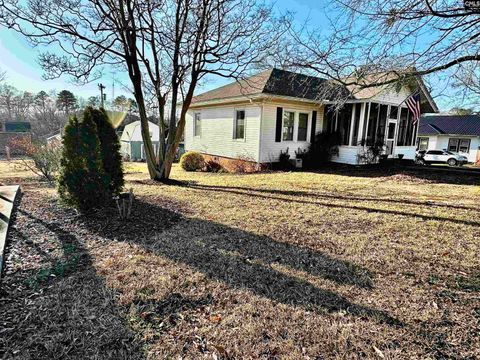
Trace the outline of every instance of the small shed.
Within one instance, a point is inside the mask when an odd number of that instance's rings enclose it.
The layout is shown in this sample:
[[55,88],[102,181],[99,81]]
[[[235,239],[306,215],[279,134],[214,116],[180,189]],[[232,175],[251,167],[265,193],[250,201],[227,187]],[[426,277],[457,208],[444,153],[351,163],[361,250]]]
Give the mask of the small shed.
[[[132,161],[142,161],[146,159],[143,141],[141,131],[141,125],[140,121],[135,121],[125,126],[120,139],[122,156]],[[154,146],[156,152],[158,151],[159,141],[159,126],[152,122],[149,122],[149,128],[150,136]]]

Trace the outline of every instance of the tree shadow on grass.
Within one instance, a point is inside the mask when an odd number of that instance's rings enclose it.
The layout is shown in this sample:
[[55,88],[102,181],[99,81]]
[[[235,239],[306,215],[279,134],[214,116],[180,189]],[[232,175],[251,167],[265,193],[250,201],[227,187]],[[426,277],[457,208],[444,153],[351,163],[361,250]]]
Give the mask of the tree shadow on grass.
[[225,190],[240,191],[246,195],[258,193],[305,198],[305,197],[316,200],[328,199],[339,200],[365,202],[389,203],[403,205],[422,206],[453,209],[480,211],[480,206],[467,206],[455,204],[449,204],[434,202],[427,200],[393,199],[393,198],[356,196],[348,194],[337,194],[318,192],[313,191],[293,190],[269,189],[256,188],[237,186],[208,185],[191,182],[178,182],[174,185],[215,191],[214,190],[222,191]]
[[[473,226],[480,226],[480,221],[458,219],[450,217],[444,217],[414,213],[399,210],[381,209],[367,206],[351,204],[349,201],[366,201],[394,203],[402,204],[403,201],[391,199],[366,198],[345,196],[343,195],[317,194],[299,191],[288,191],[250,188],[246,187],[235,187],[195,184],[190,182],[186,184],[177,183],[177,185],[194,189],[248,196],[269,200],[274,200],[334,208],[338,208],[388,214],[405,216],[427,220],[433,220]],[[449,207],[468,210],[479,210],[478,208],[472,207],[457,207],[444,204],[431,204],[427,202],[423,202],[406,201],[405,204],[423,206]],[[341,204],[333,203],[328,200],[343,200],[346,202]],[[281,197],[275,195],[294,196],[294,198]],[[307,199],[308,196],[313,197],[313,200]]]
[[431,166],[424,167],[424,166],[409,165],[387,166],[383,167],[379,165],[356,166],[343,164],[329,163],[322,169],[315,170],[310,172],[315,173],[336,175],[365,178],[379,178],[388,177],[396,175],[405,175],[410,176],[419,180],[423,180],[428,182],[442,184],[469,185],[480,185],[480,169],[473,169],[465,168],[461,169],[445,167]]
[[[325,254],[294,245],[277,242],[266,236],[262,236],[209,221],[183,217],[178,214],[137,198],[132,209],[133,217],[127,222],[117,220],[114,211],[84,223],[104,237],[137,244],[149,251],[187,265],[214,279],[220,280],[232,288],[247,290],[277,302],[313,310],[332,312],[343,310],[355,316],[374,318],[381,322],[400,325],[399,321],[383,311],[356,304],[334,292],[318,287],[295,272],[303,272],[308,276],[326,279],[340,285],[354,286],[368,291],[372,286],[371,274],[367,270],[348,262],[332,258]],[[152,231],[144,216],[154,218],[160,223],[171,222],[161,231]]]
[[[92,266],[92,260],[78,236],[67,224],[72,220],[61,216],[46,220],[42,217],[45,209],[35,209],[32,205],[21,206],[16,212],[14,223],[16,231],[12,231],[9,251],[14,250],[22,255],[20,259],[28,267],[28,259],[33,258],[37,260],[36,266],[30,266],[30,270],[20,270],[6,274],[2,283],[0,314],[3,329],[0,341],[0,357],[5,358],[39,359],[84,358],[113,359],[143,359],[144,355],[139,342],[135,340],[135,334],[126,324],[115,302],[115,294],[107,288]],[[45,250],[38,247],[48,245]]]

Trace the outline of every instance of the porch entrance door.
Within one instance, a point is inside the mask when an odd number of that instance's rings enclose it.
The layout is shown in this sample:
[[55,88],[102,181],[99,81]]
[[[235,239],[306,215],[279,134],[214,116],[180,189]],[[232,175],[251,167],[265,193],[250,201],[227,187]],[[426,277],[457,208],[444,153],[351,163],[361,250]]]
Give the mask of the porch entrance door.
[[394,153],[395,140],[396,130],[396,126],[397,122],[389,119],[387,128],[386,147],[386,153],[389,157],[393,157]]

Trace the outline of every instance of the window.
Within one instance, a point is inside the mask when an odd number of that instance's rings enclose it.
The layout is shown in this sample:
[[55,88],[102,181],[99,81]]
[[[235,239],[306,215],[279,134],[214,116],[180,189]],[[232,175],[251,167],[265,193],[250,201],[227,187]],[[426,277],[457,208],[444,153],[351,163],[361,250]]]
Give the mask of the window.
[[443,155],[444,153],[444,151],[438,150],[430,150],[426,152],[426,154],[431,155]]
[[459,152],[468,153],[470,148],[470,139],[461,139],[460,141],[459,148]]
[[245,110],[236,110],[235,114],[234,125],[234,133],[233,138],[236,139],[244,139],[245,137]]
[[282,137],[283,141],[292,141],[293,139],[294,123],[295,114],[294,112],[284,111],[283,118],[283,135]]
[[448,151],[455,152],[459,152],[468,153],[470,148],[470,139],[466,139],[450,138],[449,140],[448,147]]
[[297,141],[305,141],[307,140],[308,122],[308,114],[304,113],[300,113],[299,116],[298,124]]
[[352,111],[353,107],[352,104],[345,104],[338,112],[338,130],[340,134],[341,145],[349,145],[350,135],[350,131],[352,116]]
[[201,114],[199,113],[195,113],[194,116],[194,136],[200,136],[201,134]]
[[358,142],[358,135],[360,119],[361,111],[361,104],[359,103],[355,105],[354,123],[353,126],[352,142],[351,145],[356,146]]
[[423,151],[421,150],[426,150],[428,149],[429,139],[428,137],[419,137],[417,143],[417,150]]

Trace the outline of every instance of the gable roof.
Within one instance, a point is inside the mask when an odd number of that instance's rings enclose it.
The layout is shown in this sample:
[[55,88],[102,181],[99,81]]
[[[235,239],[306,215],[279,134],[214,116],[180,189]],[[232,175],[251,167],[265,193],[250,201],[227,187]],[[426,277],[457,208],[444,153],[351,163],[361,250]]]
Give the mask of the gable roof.
[[192,100],[192,104],[209,101],[225,99],[245,96],[250,97],[256,95],[273,95],[291,97],[317,101],[333,99],[337,95],[349,96],[350,92],[346,88],[325,79],[274,68],[259,73],[248,78],[237,82],[231,83],[195,96]]
[[420,117],[419,135],[431,135],[448,134],[463,135],[480,136],[480,115],[430,115]]
[[[362,89],[359,85],[347,87],[336,82],[335,81],[279,69],[273,68],[259,73],[246,79],[237,81],[206,92],[196,96],[192,100],[192,105],[205,102],[232,99],[244,97],[250,98],[260,96],[275,96],[288,97],[318,102],[332,101],[339,98],[356,100],[369,99],[392,87],[392,85],[375,86]],[[438,108],[431,97],[422,80],[418,77],[418,83],[426,101],[421,103],[428,103],[427,111],[438,112]],[[399,76],[392,73],[376,73],[365,78],[364,82],[384,81],[389,80],[394,76]]]

